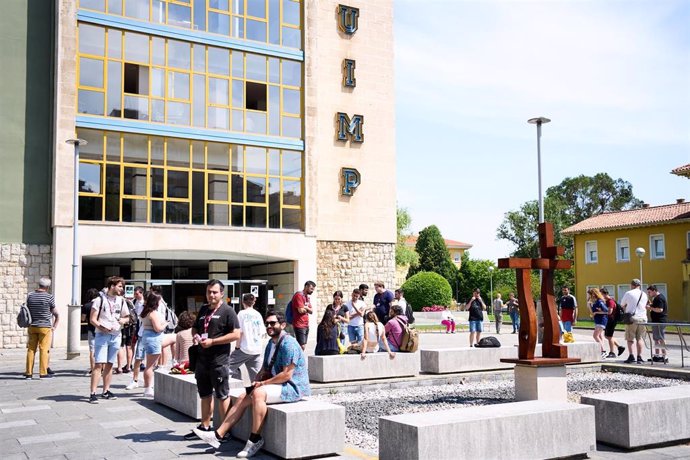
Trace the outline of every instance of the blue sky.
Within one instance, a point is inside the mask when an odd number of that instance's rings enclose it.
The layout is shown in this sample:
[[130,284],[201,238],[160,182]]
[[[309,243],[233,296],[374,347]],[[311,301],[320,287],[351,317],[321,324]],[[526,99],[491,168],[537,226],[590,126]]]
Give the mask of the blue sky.
[[568,177],[604,172],[632,183],[635,196],[652,205],[671,204],[678,198],[690,199],[690,180],[669,174],[672,169],[690,161],[690,2],[665,0],[627,1],[465,1],[395,0],[395,56],[398,204],[410,211],[415,232],[435,223],[446,238],[472,243],[471,257],[494,259],[506,256],[513,248],[508,242],[495,240],[496,230],[507,211],[516,209],[525,201],[537,198],[536,126],[527,124],[527,119],[541,115],[553,120],[542,128],[542,170],[544,190]]

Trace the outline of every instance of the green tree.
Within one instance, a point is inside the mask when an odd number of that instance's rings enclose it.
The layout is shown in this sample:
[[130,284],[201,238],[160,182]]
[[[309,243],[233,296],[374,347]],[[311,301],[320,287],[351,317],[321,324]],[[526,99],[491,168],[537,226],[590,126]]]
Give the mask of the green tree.
[[395,257],[397,266],[413,265],[417,264],[418,256],[416,252],[405,244],[407,239],[411,234],[410,228],[412,221],[411,217],[407,209],[398,207],[397,210],[397,237]]
[[405,298],[412,306],[415,311],[421,311],[422,307],[436,305],[449,306],[452,298],[452,293],[451,288],[447,280],[438,274],[433,272],[419,272],[411,277],[404,283],[402,287],[405,293]]
[[419,234],[416,244],[415,250],[419,257],[418,263],[410,267],[408,274],[408,278],[417,273],[424,271],[437,273],[448,281],[449,284],[454,283],[457,275],[457,268],[452,261],[444,240],[439,230],[435,225],[431,225],[422,230]]
[[[459,303],[465,303],[471,298],[473,289],[478,288],[481,290],[483,298],[487,301],[491,295],[491,288],[493,283],[493,294],[500,292],[505,298],[509,292],[514,292],[516,288],[515,270],[497,269],[494,261],[489,260],[471,259],[467,251],[463,256],[461,267],[458,273],[458,288],[457,299]],[[494,270],[490,274],[489,267],[493,267]]]

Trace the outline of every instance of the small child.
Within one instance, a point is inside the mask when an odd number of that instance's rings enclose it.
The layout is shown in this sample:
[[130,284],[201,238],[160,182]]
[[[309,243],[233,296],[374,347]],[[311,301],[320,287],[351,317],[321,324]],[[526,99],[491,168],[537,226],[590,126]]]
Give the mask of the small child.
[[454,317],[447,307],[442,312],[442,319],[441,324],[446,327],[446,333],[455,333],[455,321]]

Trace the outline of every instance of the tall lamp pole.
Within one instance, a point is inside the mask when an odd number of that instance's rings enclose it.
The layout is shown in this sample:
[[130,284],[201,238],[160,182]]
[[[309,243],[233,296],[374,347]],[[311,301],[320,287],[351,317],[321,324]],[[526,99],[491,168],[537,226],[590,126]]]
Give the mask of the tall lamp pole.
[[548,123],[552,120],[544,117],[538,117],[536,118],[532,118],[528,120],[528,123],[537,125],[537,143],[538,165],[538,193],[539,219],[539,223],[544,223],[544,208],[542,188],[542,179],[541,156],[540,142],[541,136],[541,128],[542,124]]
[[79,138],[67,139],[65,143],[73,145],[74,149],[74,189],[73,210],[74,214],[73,221],[73,241],[72,274],[71,300],[68,309],[68,328],[67,359],[73,359],[79,357],[81,318],[81,307],[77,288],[78,284],[78,229],[79,181],[79,147],[87,145],[87,141]]
[[641,290],[644,290],[643,285],[643,258],[646,252],[644,248],[640,247],[639,247],[637,248],[636,248],[635,252],[639,259],[640,271],[640,278]]
[[493,313],[493,288],[492,277],[494,269],[494,267],[489,265],[488,269],[490,276],[490,297],[489,301],[490,301],[491,312]]

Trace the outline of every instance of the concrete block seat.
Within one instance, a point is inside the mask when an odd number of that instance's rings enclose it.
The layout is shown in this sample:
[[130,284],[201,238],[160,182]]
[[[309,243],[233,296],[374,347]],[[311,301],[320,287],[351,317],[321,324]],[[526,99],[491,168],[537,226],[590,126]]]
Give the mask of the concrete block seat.
[[678,386],[633,390],[582,396],[580,403],[593,406],[596,414],[596,439],[604,443],[630,449],[664,443],[690,440],[690,385],[680,385]]
[[[514,367],[513,363],[502,363],[500,359],[517,359],[518,346],[504,346],[497,348],[474,348],[468,347],[433,349],[421,349],[421,372],[436,374],[466,372],[493,369],[510,369]],[[599,362],[601,358],[600,347],[596,342],[578,342],[567,344],[569,358],[580,358],[582,363],[593,362]],[[535,356],[541,356],[541,344],[538,344],[535,351]]]
[[349,354],[330,356],[308,356],[308,367],[310,381],[323,383],[345,381],[392,378],[414,376],[419,373],[420,365],[420,352],[410,353],[397,352],[394,359],[390,359],[387,353],[368,353],[363,361],[359,354]]
[[[590,406],[565,402],[543,401],[526,401],[494,405],[490,407],[478,406],[422,413],[404,414],[379,418],[379,459],[384,460],[412,460],[503,459],[532,459],[580,456],[596,450],[594,409]],[[464,433],[459,442],[458,433]]]
[[[201,419],[201,401],[198,394],[196,380],[193,374],[186,375],[178,374],[169,374],[167,369],[159,369],[155,371],[154,382],[154,401],[196,419]],[[230,388],[239,388],[243,386],[242,381],[234,379],[229,379]]]
[[[265,443],[263,449],[279,457],[288,459],[299,458],[319,457],[343,452],[345,445],[345,407],[320,401],[306,399],[295,403],[275,404],[269,405],[262,432]],[[250,407],[241,419],[231,430],[232,436],[245,442],[249,437],[251,431],[252,411]],[[245,390],[231,389],[230,394],[234,405],[236,400]],[[214,416],[214,425],[219,426],[222,422],[217,420],[217,412]]]

